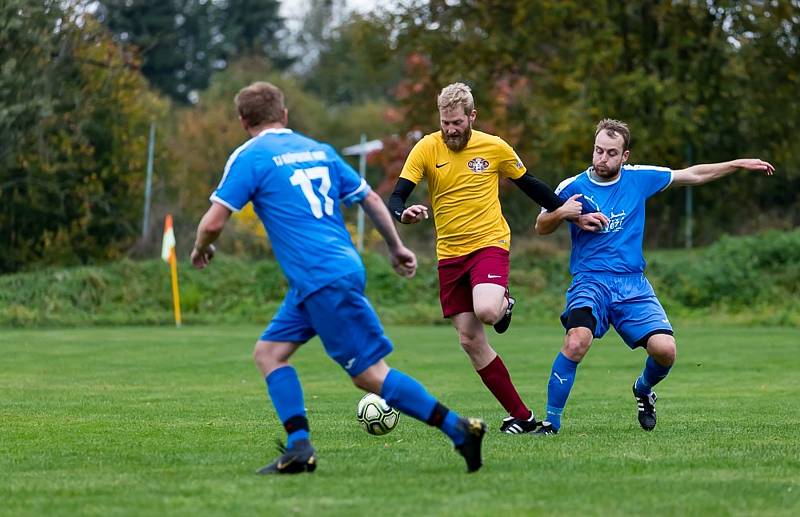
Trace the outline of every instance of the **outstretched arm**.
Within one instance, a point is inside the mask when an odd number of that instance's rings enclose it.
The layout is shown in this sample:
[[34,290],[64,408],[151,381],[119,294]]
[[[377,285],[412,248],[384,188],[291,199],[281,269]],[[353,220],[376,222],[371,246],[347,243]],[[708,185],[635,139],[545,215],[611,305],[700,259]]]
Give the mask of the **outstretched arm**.
[[739,159],[731,161],[709,164],[699,164],[680,170],[673,171],[672,185],[701,185],[718,179],[728,175],[741,168],[752,171],[761,172],[771,176],[774,172],[774,168],[770,163],[757,159]]
[[385,241],[389,249],[391,263],[396,272],[402,276],[410,277],[414,276],[417,264],[416,257],[412,251],[404,246],[392,220],[390,213],[380,196],[371,190],[361,203],[363,208]]
[[202,270],[213,259],[215,251],[213,244],[222,232],[223,229],[232,212],[226,207],[218,203],[212,203],[212,205],[202,218],[198,226],[195,244],[191,254],[191,261],[194,267]]

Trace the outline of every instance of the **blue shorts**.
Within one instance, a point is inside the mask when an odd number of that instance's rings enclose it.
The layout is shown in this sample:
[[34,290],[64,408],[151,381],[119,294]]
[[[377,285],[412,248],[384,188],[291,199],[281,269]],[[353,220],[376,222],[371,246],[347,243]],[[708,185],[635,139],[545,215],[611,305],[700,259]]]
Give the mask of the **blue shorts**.
[[358,375],[390,353],[393,345],[386,335],[376,313],[364,294],[365,278],[363,271],[346,275],[300,300],[295,290],[290,289],[280,308],[261,336],[260,340],[299,343],[304,343],[315,336],[319,335],[327,354],[346,370],[351,377]]
[[643,274],[620,275],[596,273],[589,274],[584,273],[576,276],[566,294],[566,307],[561,316],[562,323],[566,325],[566,318],[571,310],[586,307],[590,308],[597,322],[594,334],[594,338],[601,338],[612,325],[630,348],[635,348],[638,341],[656,331],[666,330],[672,332],[672,328],[664,310],[657,298],[651,285]]

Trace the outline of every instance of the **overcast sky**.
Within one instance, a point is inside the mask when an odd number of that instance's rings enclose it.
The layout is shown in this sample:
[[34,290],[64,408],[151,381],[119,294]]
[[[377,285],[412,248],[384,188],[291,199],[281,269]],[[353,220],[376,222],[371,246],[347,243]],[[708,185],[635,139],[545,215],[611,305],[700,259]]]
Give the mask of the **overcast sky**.
[[[289,20],[300,20],[308,8],[309,0],[283,0],[281,3],[281,14]],[[368,12],[375,7],[377,0],[345,0],[344,2],[348,10],[364,13]]]

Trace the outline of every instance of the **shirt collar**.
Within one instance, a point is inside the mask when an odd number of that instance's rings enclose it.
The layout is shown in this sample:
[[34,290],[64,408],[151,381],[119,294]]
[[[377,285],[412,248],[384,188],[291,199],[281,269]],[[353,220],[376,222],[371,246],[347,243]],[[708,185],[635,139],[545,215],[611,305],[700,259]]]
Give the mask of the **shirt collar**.
[[261,136],[265,134],[283,134],[292,133],[292,130],[288,128],[269,128],[262,130],[257,136]]
[[611,181],[603,182],[605,181],[599,181],[594,178],[594,169],[592,165],[586,171],[588,179],[593,183],[599,186],[609,186],[617,183],[621,178],[624,167],[621,167],[619,175],[615,179]]

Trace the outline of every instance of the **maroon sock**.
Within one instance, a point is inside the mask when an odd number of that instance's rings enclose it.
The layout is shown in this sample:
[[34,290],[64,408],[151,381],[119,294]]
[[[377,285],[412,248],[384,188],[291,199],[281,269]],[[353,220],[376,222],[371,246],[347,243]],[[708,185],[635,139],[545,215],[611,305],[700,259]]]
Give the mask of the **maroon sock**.
[[513,384],[509,372],[498,354],[495,359],[482,369],[477,371],[484,383],[509,414],[515,418],[524,419],[529,419],[532,413],[522,400]]

